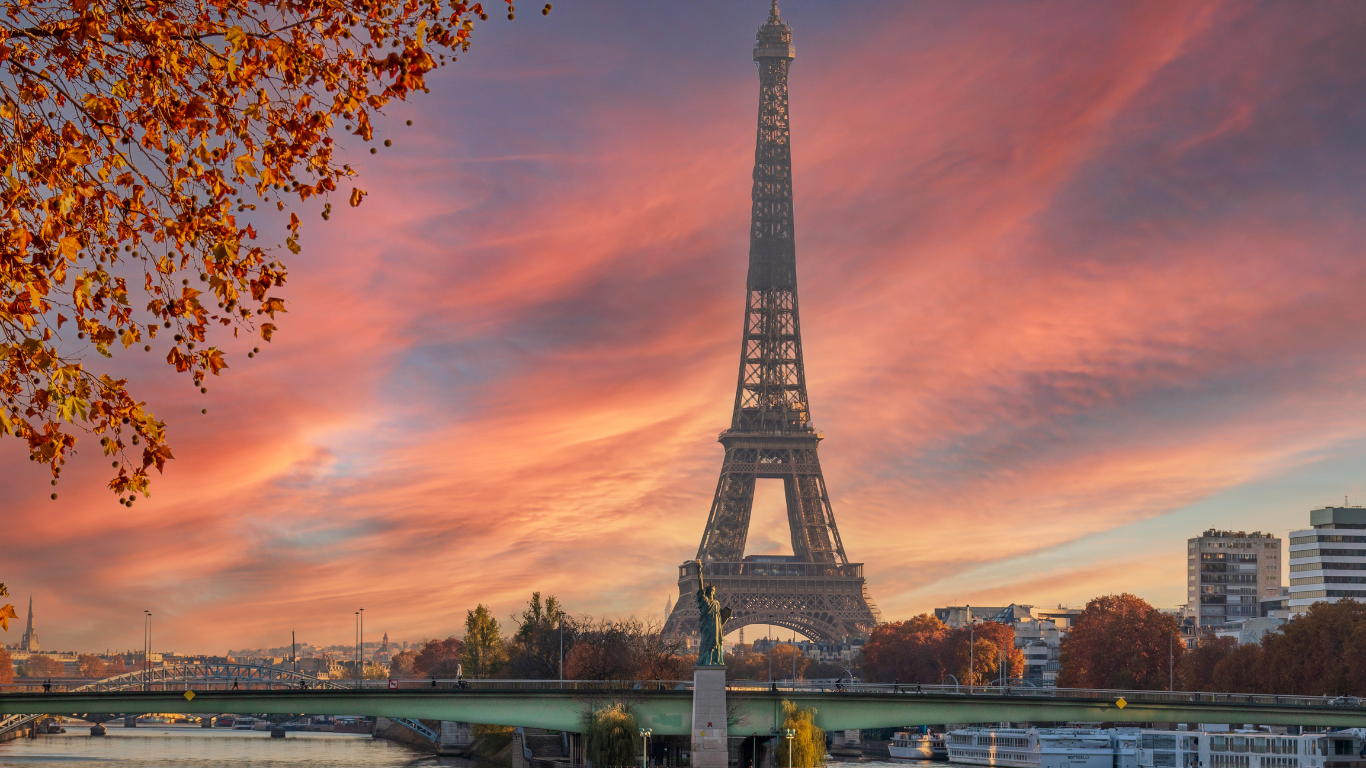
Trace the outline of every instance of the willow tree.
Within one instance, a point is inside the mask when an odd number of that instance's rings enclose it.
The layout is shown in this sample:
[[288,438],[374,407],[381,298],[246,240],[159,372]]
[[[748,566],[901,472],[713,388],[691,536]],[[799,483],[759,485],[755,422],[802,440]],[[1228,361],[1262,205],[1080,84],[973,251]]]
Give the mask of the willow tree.
[[[469,47],[475,20],[489,18],[481,4],[449,0],[6,0],[0,20],[0,419],[0,433],[25,440],[31,460],[49,464],[55,485],[81,431],[95,435],[114,471],[109,486],[125,504],[148,489],[149,470],[173,458],[164,425],[104,360],[122,351],[155,352],[205,394],[207,375],[217,375],[229,364],[220,339],[245,333],[270,342],[277,313],[285,311],[286,255],[299,252],[300,218],[291,207],[313,199],[326,220],[338,193],[349,207],[360,205],[366,193],[346,183],[356,172],[333,154],[341,129],[373,142],[376,119],[391,102],[426,90],[426,74]],[[275,210],[275,217],[252,217],[259,207]]]
[[[811,768],[825,764],[826,746],[826,739],[824,730],[816,726],[814,722],[816,712],[815,708],[803,709],[789,701],[782,701],[783,721],[783,732],[779,734],[779,743],[776,757],[778,765],[794,768]],[[793,734],[792,739],[785,736],[789,731]]]

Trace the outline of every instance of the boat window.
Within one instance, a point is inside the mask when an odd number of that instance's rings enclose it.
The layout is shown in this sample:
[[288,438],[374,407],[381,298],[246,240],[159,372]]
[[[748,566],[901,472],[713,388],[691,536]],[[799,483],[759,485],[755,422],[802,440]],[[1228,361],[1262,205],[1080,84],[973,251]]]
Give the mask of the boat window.
[[1253,737],[1252,752],[1257,753],[1265,753],[1268,751],[1267,740],[1265,737]]
[[1176,749],[1176,736],[1172,735],[1145,734],[1141,737],[1143,749]]
[[1244,753],[1248,751],[1248,738],[1243,736],[1234,736],[1232,739],[1231,751],[1237,753]]
[[1176,768],[1176,753],[1173,751],[1157,751],[1152,754],[1154,768]]
[[1224,736],[1210,736],[1210,751],[1215,752],[1224,752],[1228,750],[1228,737]]
[[1271,738],[1269,746],[1271,754],[1283,754],[1283,740],[1279,738]]
[[1351,755],[1355,753],[1352,747],[1352,739],[1333,739],[1333,755]]

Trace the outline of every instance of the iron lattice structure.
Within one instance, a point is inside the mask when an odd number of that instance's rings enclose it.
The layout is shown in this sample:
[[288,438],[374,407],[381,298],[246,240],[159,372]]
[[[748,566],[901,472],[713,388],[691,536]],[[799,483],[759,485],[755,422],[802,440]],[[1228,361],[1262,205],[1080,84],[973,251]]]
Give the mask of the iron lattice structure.
[[[353,687],[342,681],[334,682],[276,667],[209,662],[187,662],[124,673],[82,685],[66,687],[69,692],[112,692],[134,690],[152,691],[257,690],[295,689],[302,683],[312,689],[345,689]],[[46,715],[13,714],[0,717],[0,738],[11,731],[24,728]],[[414,719],[392,717],[394,721],[434,742],[440,734]],[[193,710],[194,706],[187,704],[187,709]]]
[[[790,28],[780,19],[775,0],[768,19],[758,30],[754,57],[759,71],[760,97],[752,196],[752,220],[745,317],[736,397],[731,426],[718,437],[726,450],[713,502],[697,556],[707,583],[715,585],[722,603],[733,611],[726,632],[751,624],[771,624],[793,628],[821,643],[865,636],[882,617],[866,588],[861,564],[847,561],[816,452],[822,436],[812,427],[802,352],[796,273],[787,72],[795,55]],[[756,483],[759,478],[783,479],[793,557],[744,557]],[[698,613],[693,596],[698,587],[698,562],[680,565],[680,597],[665,625],[667,633],[696,633]]]

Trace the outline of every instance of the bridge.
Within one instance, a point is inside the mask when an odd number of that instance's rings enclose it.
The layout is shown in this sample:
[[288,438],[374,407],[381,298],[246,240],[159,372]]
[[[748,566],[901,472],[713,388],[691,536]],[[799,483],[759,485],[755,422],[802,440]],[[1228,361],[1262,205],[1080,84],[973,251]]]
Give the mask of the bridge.
[[[692,681],[415,680],[367,681],[349,688],[344,682],[316,680],[268,668],[254,668],[257,676],[244,684],[235,665],[220,665],[200,678],[172,667],[149,681],[134,673],[69,690],[0,692],[0,718],[83,712],[225,712],[245,714],[311,714],[381,716],[420,726],[419,720],[457,721],[580,732],[588,712],[620,701],[630,707],[642,725],[658,735],[682,735],[691,731]],[[816,724],[827,730],[862,729],[977,722],[1110,722],[1211,723],[1366,727],[1366,710],[1357,699],[1246,694],[871,684],[838,684],[833,682],[761,683],[730,681],[727,692],[731,735],[768,734],[781,727],[781,705],[785,700],[816,711]],[[225,674],[239,679],[234,690]]]
[[[188,691],[264,691],[298,689],[337,690],[347,687],[344,682],[321,679],[274,667],[219,663],[186,663],[124,673],[78,686],[54,686],[58,693],[42,691],[42,684],[32,683],[0,686],[0,701],[6,698],[5,690],[24,695],[35,695],[41,690],[43,698],[58,695],[99,702],[98,706],[60,710],[34,709],[19,711],[0,707],[0,737],[13,730],[25,728],[43,715],[54,714],[78,716],[82,713],[101,713],[194,712],[252,714],[293,714],[289,712],[268,709],[254,710],[207,707],[189,707],[186,703],[196,697],[184,695]],[[180,696],[173,707],[166,709],[145,706],[114,707],[105,703],[115,701],[109,694],[131,692],[164,693],[173,690]],[[395,716],[394,721],[434,742],[440,735],[420,722]],[[335,714],[319,712],[310,714]]]

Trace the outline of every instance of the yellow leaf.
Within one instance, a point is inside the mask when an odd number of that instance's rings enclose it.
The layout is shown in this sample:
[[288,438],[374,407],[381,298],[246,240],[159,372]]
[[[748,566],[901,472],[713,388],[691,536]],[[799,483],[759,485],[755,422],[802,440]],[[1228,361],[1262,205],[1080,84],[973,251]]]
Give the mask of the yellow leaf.
[[263,303],[261,309],[273,318],[275,312],[286,312],[283,300],[278,298],[267,298]]
[[276,330],[276,326],[270,323],[263,323],[260,329],[260,333],[263,339],[270,342],[274,330]]
[[363,197],[368,193],[357,188],[353,188],[350,197],[350,206],[355,207],[360,205]]
[[9,624],[8,620],[11,618],[17,619],[18,617],[13,606],[9,604],[0,607],[0,628],[7,632]]
[[60,252],[63,256],[73,260],[80,248],[79,240],[73,236],[62,237],[59,243]]

